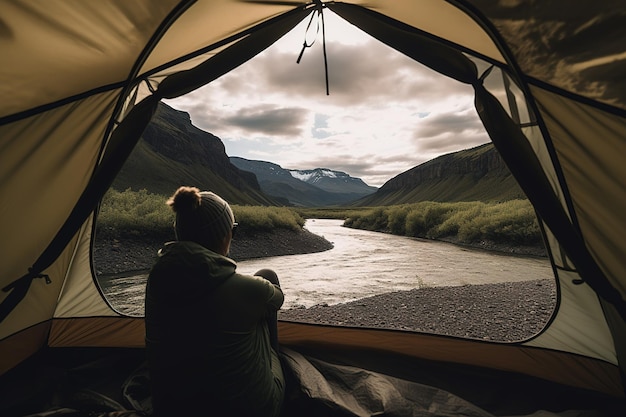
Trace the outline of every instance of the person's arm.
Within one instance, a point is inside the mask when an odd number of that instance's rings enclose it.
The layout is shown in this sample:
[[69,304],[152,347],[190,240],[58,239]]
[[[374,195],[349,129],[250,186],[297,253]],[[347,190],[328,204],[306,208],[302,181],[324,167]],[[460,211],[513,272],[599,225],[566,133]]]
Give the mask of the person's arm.
[[273,291],[267,291],[270,295],[267,301],[267,305],[271,308],[275,310],[279,310],[284,302],[284,295],[281,288],[277,285],[273,284],[266,280]]
[[284,301],[284,296],[282,290],[268,280],[260,276],[238,275],[236,280],[231,281],[231,285],[237,283],[235,286],[230,288],[230,302],[227,302],[236,316],[248,323],[254,323],[269,312],[274,312],[281,308]]
[[267,303],[273,311],[279,310],[284,301],[284,295],[280,286],[278,276],[274,270],[266,268],[264,268],[257,271],[254,275],[256,277],[261,277],[263,278],[273,285],[273,290],[270,297],[268,298]]

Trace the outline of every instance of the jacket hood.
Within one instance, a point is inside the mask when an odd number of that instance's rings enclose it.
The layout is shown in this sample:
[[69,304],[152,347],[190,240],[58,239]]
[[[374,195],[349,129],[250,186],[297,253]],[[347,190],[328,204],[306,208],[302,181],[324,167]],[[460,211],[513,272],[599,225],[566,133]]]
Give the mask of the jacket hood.
[[194,242],[188,241],[176,241],[166,243],[163,248],[159,250],[158,255],[159,259],[154,267],[166,271],[176,271],[181,275],[187,275],[199,277],[210,277],[211,287],[217,287],[235,273],[236,267],[235,261],[227,257],[216,253]]

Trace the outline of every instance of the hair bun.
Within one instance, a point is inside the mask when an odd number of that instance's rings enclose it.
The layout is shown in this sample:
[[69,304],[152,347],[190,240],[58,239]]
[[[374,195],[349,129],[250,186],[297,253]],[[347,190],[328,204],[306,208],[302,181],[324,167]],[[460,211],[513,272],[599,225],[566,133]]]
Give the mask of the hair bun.
[[173,196],[166,203],[171,206],[175,213],[180,213],[194,211],[201,205],[201,196],[200,191],[197,187],[180,186]]

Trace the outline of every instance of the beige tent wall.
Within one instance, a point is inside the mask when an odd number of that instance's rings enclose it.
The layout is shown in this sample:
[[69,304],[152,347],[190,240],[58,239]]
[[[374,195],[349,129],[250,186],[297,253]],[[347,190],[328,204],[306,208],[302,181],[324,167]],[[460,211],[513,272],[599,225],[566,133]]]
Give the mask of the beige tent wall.
[[[575,285],[573,280],[580,280],[580,276],[574,271],[570,271],[573,267],[548,228],[544,226],[549,237],[547,243],[550,250],[554,255],[554,261],[560,269],[556,271],[560,289],[560,302],[554,318],[545,331],[524,345],[549,348],[592,357],[617,365],[617,360],[613,339],[598,298],[594,291],[587,285]],[[552,187],[555,194],[560,201],[566,214],[568,209],[565,199],[565,194],[561,186],[543,135],[535,120],[531,120],[527,105],[521,94],[511,81],[510,85],[515,97],[523,132],[541,164],[545,175]],[[501,82],[502,78],[500,71],[494,71],[485,79],[490,85],[490,90],[499,100],[505,108],[509,108],[508,99]]]
[[[8,238],[0,240],[0,252],[7,261],[0,263],[0,286],[4,287],[25,274],[52,240],[68,216],[89,180],[99,154],[102,137],[115,99],[115,93],[111,92],[82,100],[18,122],[0,127],[3,161],[0,165],[0,193],[7,198],[0,201],[3,235]],[[27,296],[11,315],[19,318],[18,323],[10,317],[0,324],[0,339],[23,326],[49,319],[54,311],[58,294],[66,274],[66,269],[74,251],[71,247],[66,249],[62,258],[46,271],[52,281],[52,285],[46,285],[44,279],[35,279]],[[6,297],[8,293],[0,292],[0,301]]]
[[[0,199],[0,210],[4,239],[0,240],[0,251],[5,261],[0,263],[0,289],[24,276],[50,243],[72,210],[90,178],[99,155],[101,143],[108,121],[119,92],[113,91],[97,95],[0,127],[2,162],[0,166],[0,193],[7,198]],[[43,272],[49,276],[50,285],[42,278],[34,279],[26,296],[0,325],[0,351],[15,344],[15,340],[20,340],[20,352],[34,352],[45,344],[49,322],[55,311],[61,289],[67,287],[65,280],[69,268],[77,253],[78,236],[71,241],[57,260]],[[15,365],[21,360],[21,355],[12,351],[3,356],[11,359]],[[0,302],[12,293],[1,291]],[[13,338],[8,337],[23,329],[29,329]],[[84,276],[91,282],[91,273]]]
[[[49,275],[50,283],[48,283],[42,278],[33,279],[28,293],[9,315],[0,325],[0,340],[24,329],[50,319],[55,310],[58,297],[64,282],[64,278],[72,257],[73,249],[76,245],[76,239],[73,239],[65,250],[52,266],[43,272]],[[4,296],[8,293],[0,292]]]
[[49,275],[51,281],[48,285],[44,279],[34,279],[27,295],[0,325],[0,375],[12,368],[36,352],[47,344],[51,323],[50,319],[55,309],[58,296],[64,283],[65,276],[74,254],[78,239],[74,237],[59,258],[44,272]]
[[54,315],[55,318],[74,317],[115,316],[119,316],[103,298],[102,294],[97,287],[96,281],[92,274],[90,259],[91,227],[92,223],[91,219],[82,227],[79,241],[65,280],[65,284],[61,292]]
[[2,216],[2,230],[7,239],[0,240],[0,250],[4,258],[12,261],[0,263],[0,282],[3,286],[24,275],[52,240],[70,213],[92,174],[99,154],[102,138],[116,99],[116,92],[109,92],[87,98],[14,123],[0,126],[2,161],[0,168],[0,193],[8,198],[0,200],[0,212]]
[[301,4],[308,3],[304,1],[294,1],[292,5],[279,4],[257,3],[252,5],[248,2],[216,0],[209,1],[199,1],[193,4],[186,13],[176,20],[161,39],[157,47],[153,50],[139,72],[142,74],[163,64],[207,46],[212,45],[264,21],[292,9]]
[[85,318],[55,319],[52,323],[48,343],[49,347],[120,347],[141,348],[145,347],[145,327],[143,318],[123,317],[87,317]]
[[574,202],[578,221],[589,249],[610,282],[626,300],[626,286],[623,275],[626,270],[626,239],[626,227],[624,222],[615,223],[613,219],[623,219],[626,209],[626,165],[623,160],[626,153],[626,143],[624,136],[626,129],[625,119],[575,101],[567,99],[539,88],[535,87],[531,89],[555,146],[568,188]]
[[[179,0],[161,0],[157,2],[147,0],[127,2],[69,2],[61,0],[31,2],[2,2],[2,20],[10,23],[10,42],[2,42],[2,53],[3,61],[12,65],[4,65],[0,73],[0,78],[12,81],[0,83],[0,96],[8,98],[0,103],[0,117],[16,113],[84,93],[98,87],[119,83],[128,77],[137,58],[155,30]],[[45,67],[45,77],[41,72]]]
[[603,360],[613,364],[618,364],[612,336],[607,324],[597,296],[593,290],[586,284],[574,284],[574,280],[580,278],[575,272],[558,270],[561,300],[555,317],[548,327],[537,337],[525,343],[525,345],[560,350]]
[[[383,0],[356,0],[349,3],[360,4],[397,20],[439,37],[463,46],[500,62],[504,62],[502,55],[481,27],[472,19],[444,0],[421,0],[417,2],[413,0],[388,1]],[[328,6],[332,9],[332,4]]]

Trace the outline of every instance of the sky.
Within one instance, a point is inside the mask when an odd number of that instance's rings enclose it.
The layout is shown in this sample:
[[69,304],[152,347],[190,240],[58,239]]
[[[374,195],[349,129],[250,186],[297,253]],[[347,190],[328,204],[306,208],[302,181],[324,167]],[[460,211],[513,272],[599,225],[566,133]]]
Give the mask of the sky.
[[[272,46],[243,65],[204,87],[177,99],[163,101],[173,108],[188,112],[194,125],[219,137],[224,143],[227,155],[275,163],[286,169],[303,169],[326,168],[344,172],[376,188],[404,171],[443,154],[473,147],[490,141],[475,111],[472,87],[440,75],[388,47],[327,11],[324,15],[329,83],[329,96],[326,92],[321,32],[317,34],[315,22],[307,32],[308,19]],[[305,50],[299,64],[297,59],[305,39],[313,45]]]

